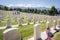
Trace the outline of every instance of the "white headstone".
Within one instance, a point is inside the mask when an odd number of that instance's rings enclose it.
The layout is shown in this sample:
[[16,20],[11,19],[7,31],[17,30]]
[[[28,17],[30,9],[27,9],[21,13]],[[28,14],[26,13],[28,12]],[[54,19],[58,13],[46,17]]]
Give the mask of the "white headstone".
[[31,18],[29,16],[27,19],[27,24],[30,24],[31,20]]
[[38,19],[38,23],[40,23],[40,16]]
[[17,21],[17,17],[15,15],[14,20]]
[[41,31],[40,30],[40,25],[39,24],[35,24],[34,27],[34,40],[39,40],[40,38]]
[[34,24],[36,24],[36,18],[34,16]]
[[5,14],[3,11],[0,11],[0,20],[4,20]]
[[1,22],[1,18],[0,16],[0,20]]
[[6,23],[7,27],[5,28],[11,28],[11,22],[9,18]]
[[60,18],[58,21],[58,26],[60,26]]
[[22,18],[19,18],[18,20],[19,26],[22,26]]
[[21,37],[20,39],[18,28],[12,28],[5,30],[3,33],[3,40],[21,40]]
[[54,26],[53,24],[55,30],[56,28],[56,20],[52,21],[54,22]]
[[45,22],[47,23],[46,29],[47,28],[50,26],[50,22],[49,21]]

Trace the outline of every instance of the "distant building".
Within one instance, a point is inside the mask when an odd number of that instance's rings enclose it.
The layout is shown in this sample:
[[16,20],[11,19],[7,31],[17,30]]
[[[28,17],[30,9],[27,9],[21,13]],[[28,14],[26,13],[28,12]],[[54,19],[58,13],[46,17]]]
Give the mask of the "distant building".
[[12,14],[15,15],[19,15],[20,13],[20,11],[12,11]]

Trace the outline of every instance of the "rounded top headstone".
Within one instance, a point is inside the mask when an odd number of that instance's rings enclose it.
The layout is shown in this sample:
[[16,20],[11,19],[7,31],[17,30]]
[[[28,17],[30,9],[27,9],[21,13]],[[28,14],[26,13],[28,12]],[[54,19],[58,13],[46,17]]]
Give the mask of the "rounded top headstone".
[[2,33],[6,33],[12,30],[17,29],[19,28],[11,28],[6,30]]
[[60,21],[60,19],[57,20]]
[[12,28],[5,30],[3,33],[3,40],[21,40],[21,39],[19,35],[20,34],[18,30],[18,28]]
[[40,25],[39,24],[35,24],[34,27],[39,27]]
[[47,21],[46,24],[47,22],[47,24],[51,22]]
[[53,21],[56,22],[56,20]]

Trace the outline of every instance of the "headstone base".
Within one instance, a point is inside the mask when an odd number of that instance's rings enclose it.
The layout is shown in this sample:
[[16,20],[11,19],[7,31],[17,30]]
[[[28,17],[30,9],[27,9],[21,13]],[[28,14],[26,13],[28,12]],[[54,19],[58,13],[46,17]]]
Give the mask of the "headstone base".
[[26,23],[29,25],[31,23]]
[[53,29],[57,32],[59,32],[59,30],[55,28]]
[[41,21],[37,22],[40,23],[40,22]]
[[13,28],[11,26],[7,26],[6,29],[9,28]]
[[36,40],[43,40],[40,38],[38,39]]
[[60,28],[60,26],[57,27]]
[[33,23],[36,24],[36,22]]
[[21,26],[22,26],[22,24],[18,25]]

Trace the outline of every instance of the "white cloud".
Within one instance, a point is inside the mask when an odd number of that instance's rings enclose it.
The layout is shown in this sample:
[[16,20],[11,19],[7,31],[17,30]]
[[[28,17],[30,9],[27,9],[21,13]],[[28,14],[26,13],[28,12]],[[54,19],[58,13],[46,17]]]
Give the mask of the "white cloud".
[[41,5],[39,4],[10,4],[5,6],[12,7],[12,6],[15,7],[41,7]]
[[14,6],[13,4],[12,4],[8,4],[10,5],[5,5],[9,7]]

